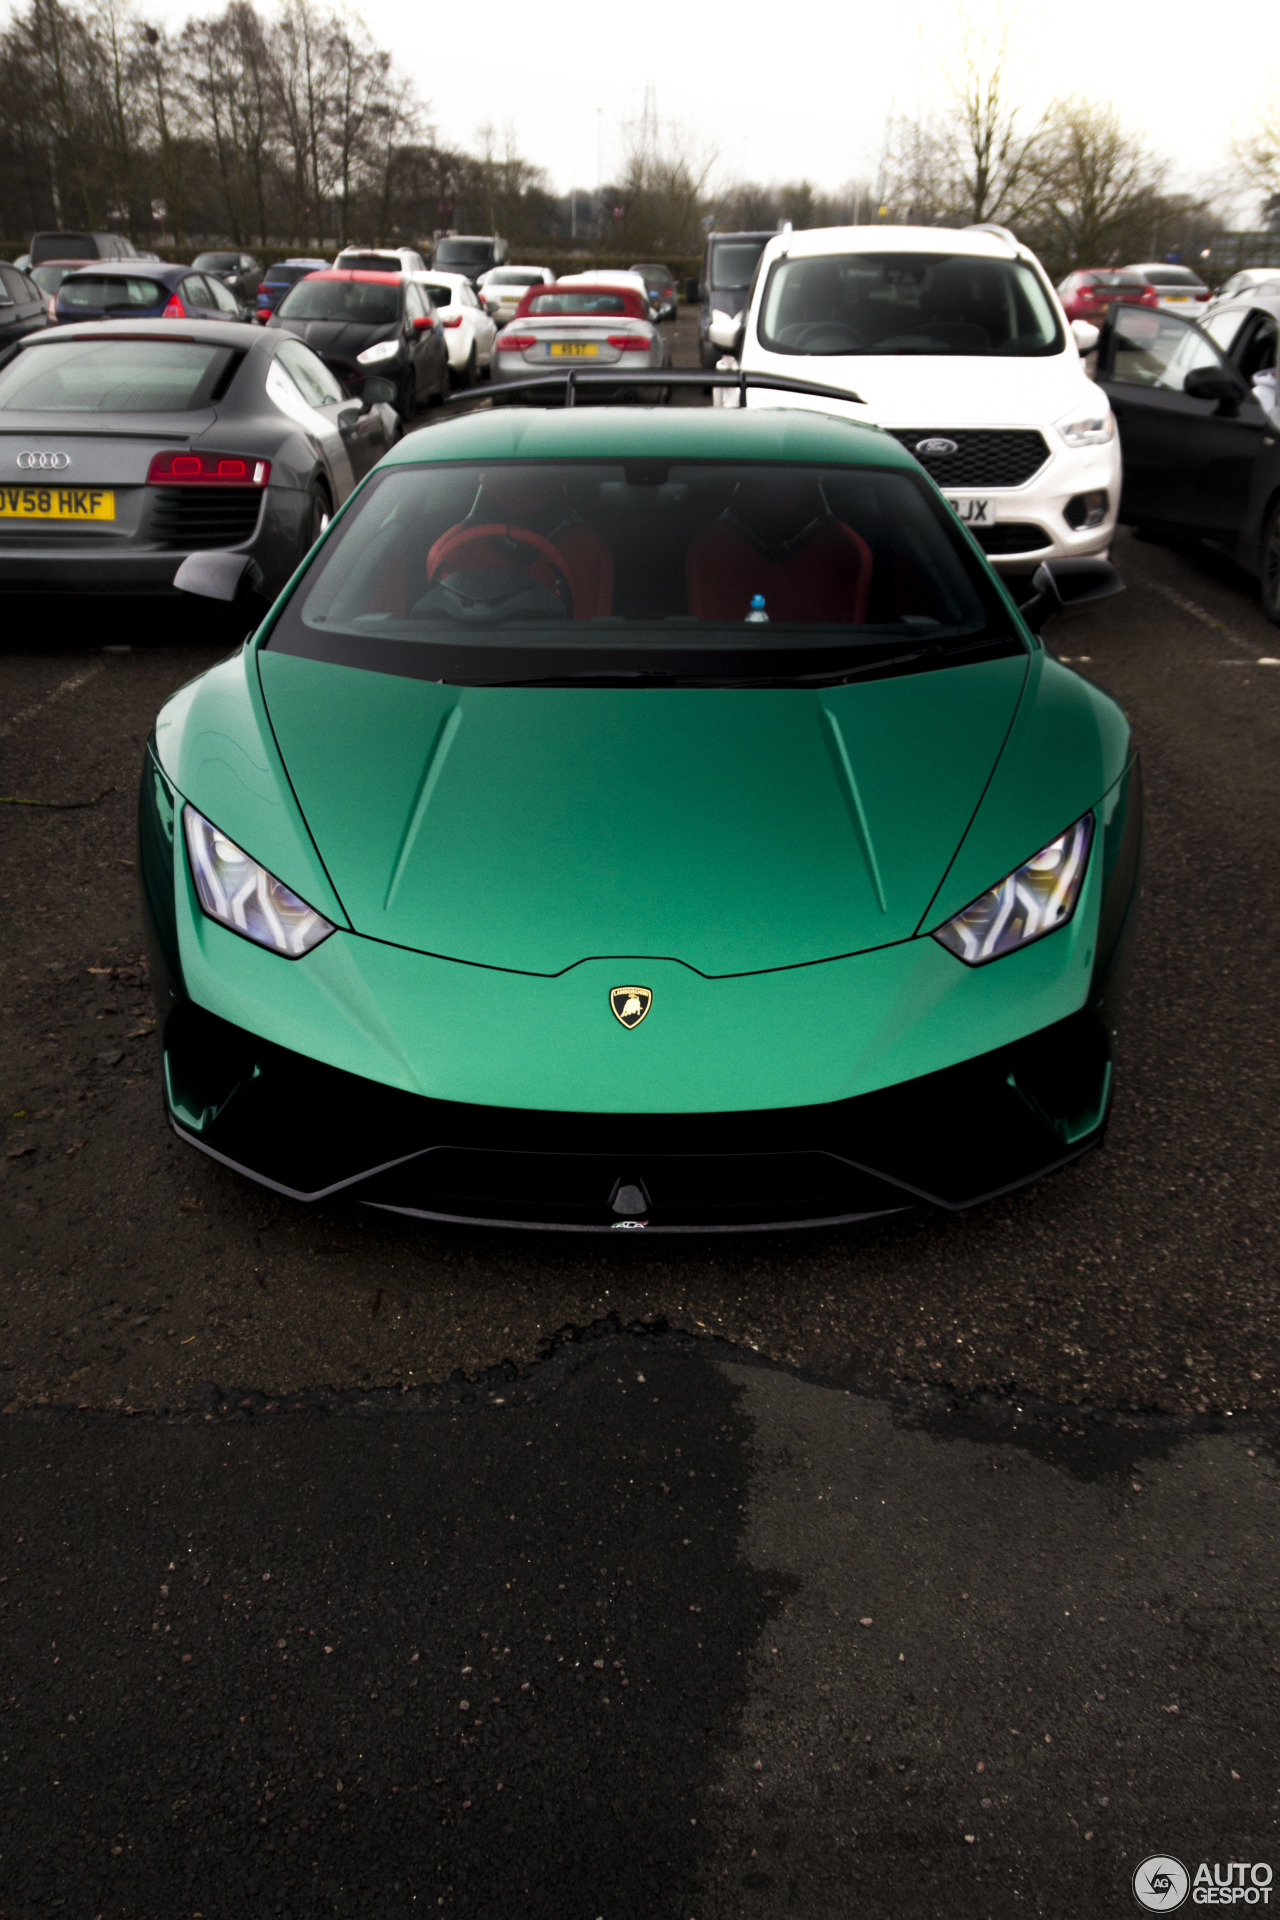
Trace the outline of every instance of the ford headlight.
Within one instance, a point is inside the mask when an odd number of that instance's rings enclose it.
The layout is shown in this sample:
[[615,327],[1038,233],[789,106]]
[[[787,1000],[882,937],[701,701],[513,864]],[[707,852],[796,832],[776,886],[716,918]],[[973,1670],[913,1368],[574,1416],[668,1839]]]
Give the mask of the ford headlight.
[[1057,423],[1057,430],[1070,447],[1081,447],[1106,444],[1115,436],[1115,423],[1113,415],[1109,408],[1095,408],[1078,415],[1071,415]]
[[251,858],[189,804],[184,807],[184,825],[187,847],[199,902],[206,915],[251,941],[290,958],[302,957],[336,930],[331,923]]
[[1094,827],[1093,815],[1089,813],[960,913],[933,932],[933,937],[968,965],[977,966],[1022,947],[1065,925],[1072,917],[1083,884]]
[[361,365],[376,365],[394,358],[400,350],[400,343],[398,339],[388,339],[374,344],[358,354],[357,359]]

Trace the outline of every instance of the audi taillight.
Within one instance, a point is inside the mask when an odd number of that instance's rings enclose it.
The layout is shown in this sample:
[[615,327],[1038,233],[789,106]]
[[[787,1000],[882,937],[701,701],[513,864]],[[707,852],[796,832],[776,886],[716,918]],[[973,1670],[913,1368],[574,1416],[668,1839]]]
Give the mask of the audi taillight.
[[270,462],[252,457],[228,456],[209,452],[169,451],[155,454],[150,462],[147,483],[163,485],[220,485],[264,487],[269,483]]
[[500,336],[496,344],[498,349],[502,351],[524,351],[536,345],[536,336],[522,333],[507,333]]
[[163,310],[161,317],[166,318],[187,318],[186,313],[178,294],[174,292]]
[[620,335],[607,336],[608,344],[620,351],[648,351],[649,341],[642,336]]

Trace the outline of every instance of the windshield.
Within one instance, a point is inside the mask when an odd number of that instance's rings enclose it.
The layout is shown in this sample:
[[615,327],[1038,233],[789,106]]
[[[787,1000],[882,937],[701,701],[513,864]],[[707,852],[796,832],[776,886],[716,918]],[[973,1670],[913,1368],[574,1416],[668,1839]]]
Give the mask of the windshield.
[[141,277],[76,273],[66,278],[59,289],[59,306],[65,310],[85,309],[93,312],[134,311],[151,309],[166,302],[169,297],[169,289],[159,282]]
[[469,239],[447,238],[438,242],[435,249],[435,263],[442,267],[457,265],[461,267],[484,266],[492,261],[494,249],[492,242],[482,239]]
[[1102,289],[1140,288],[1146,284],[1141,275],[1131,272],[1104,272],[1100,271],[1084,276],[1085,284]]
[[205,405],[230,357],[228,349],[189,342],[151,339],[91,340],[32,346],[0,369],[0,411],[73,412],[176,412]]
[[235,271],[239,265],[239,257],[236,253],[224,252],[208,252],[197,255],[193,263],[194,268],[215,271]]
[[394,673],[464,684],[642,681],[694,684],[801,684],[946,663],[947,654],[1018,651],[1007,617],[950,514],[921,478],[881,470],[643,460],[637,461],[464,464],[391,469],[378,476],[339,523],[269,637],[271,648]]
[[418,282],[437,308],[447,307],[453,303],[455,295],[455,290],[447,284],[438,284],[425,281]]
[[1204,284],[1195,273],[1189,269],[1177,267],[1153,267],[1146,271],[1145,278],[1147,282],[1158,287],[1188,287],[1199,288]]
[[575,315],[627,315],[630,310],[624,293],[586,290],[580,292],[566,291],[532,295],[526,310],[527,315],[537,317]]
[[1032,268],[1020,261],[931,252],[894,252],[801,257],[777,261],[769,274],[759,324],[760,343],[774,352],[812,355],[930,355],[1026,357],[1060,352],[1064,343],[1049,293]]
[[400,310],[400,287],[388,282],[332,280],[312,277],[302,280],[287,293],[277,308],[277,317],[298,320],[324,320],[364,324],[370,326],[392,324],[398,319]]
[[717,242],[712,245],[709,278],[710,287],[720,291],[731,292],[744,291],[749,286],[757,264],[767,242],[764,238],[753,240],[741,240]]
[[495,268],[485,278],[486,289],[504,286],[523,288],[544,284],[544,276],[540,271],[515,268]]
[[315,272],[324,270],[315,266],[278,264],[268,268],[264,284],[292,286],[302,279]]
[[29,269],[29,276],[46,296],[56,293],[65,278],[76,269],[65,266],[37,266]]

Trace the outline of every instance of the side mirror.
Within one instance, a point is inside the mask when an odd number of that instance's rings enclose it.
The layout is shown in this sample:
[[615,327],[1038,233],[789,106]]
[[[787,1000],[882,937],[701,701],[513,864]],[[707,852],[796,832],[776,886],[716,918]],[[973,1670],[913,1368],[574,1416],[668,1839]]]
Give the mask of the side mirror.
[[1218,402],[1222,411],[1234,412],[1243,394],[1242,384],[1225,367],[1195,367],[1185,375],[1182,391],[1193,398]]
[[361,391],[361,413],[368,412],[373,406],[381,404],[394,404],[397,397],[397,390],[393,382],[374,376],[369,376],[364,379]]
[[413,316],[412,323],[413,332],[418,333],[427,331],[434,327],[435,321],[431,315]]
[[684,299],[689,304],[697,304],[700,296],[699,283],[696,277],[690,276],[684,280]]
[[226,603],[233,603],[249,592],[260,590],[263,584],[263,575],[257,563],[250,555],[226,550],[210,550],[189,555],[177,569],[173,583],[177,591]]
[[736,357],[740,354],[745,330],[744,316],[740,314],[732,317],[718,310],[712,314],[706,334],[711,343],[723,352]]
[[1071,322],[1071,332],[1080,354],[1084,357],[1096,349],[1100,336],[1100,330],[1089,322],[1077,319]]
[[1049,619],[1069,608],[1105,600],[1123,591],[1124,584],[1117,570],[1110,562],[1099,557],[1087,557],[1054,559],[1040,564],[1032,578],[1033,594],[1021,608],[1023,618],[1037,634]]

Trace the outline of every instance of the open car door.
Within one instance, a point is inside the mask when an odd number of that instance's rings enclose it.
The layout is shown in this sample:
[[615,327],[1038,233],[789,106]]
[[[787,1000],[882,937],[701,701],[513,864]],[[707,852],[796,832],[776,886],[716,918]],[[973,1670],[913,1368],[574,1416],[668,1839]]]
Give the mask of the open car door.
[[1109,396],[1120,434],[1124,471],[1120,515],[1123,522],[1209,539],[1230,548],[1249,536],[1256,467],[1264,447],[1273,445],[1276,427],[1253,396],[1250,385],[1196,323],[1167,311],[1118,304],[1108,313],[1099,342],[1095,379]]

